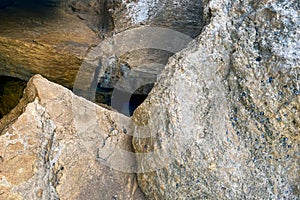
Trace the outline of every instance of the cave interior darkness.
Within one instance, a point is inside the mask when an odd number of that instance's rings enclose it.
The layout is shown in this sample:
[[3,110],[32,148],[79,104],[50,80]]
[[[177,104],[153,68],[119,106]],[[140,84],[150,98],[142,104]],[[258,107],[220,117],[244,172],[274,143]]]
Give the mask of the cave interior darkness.
[[[17,16],[27,17],[31,17],[33,13],[36,17],[46,17],[51,16],[57,4],[62,1],[52,0],[0,0],[0,14],[3,16],[14,14],[17,20]],[[0,119],[12,108],[17,105],[16,98],[21,98],[22,96],[19,89],[23,90],[26,82],[24,82],[16,78],[10,77],[0,76],[0,104],[3,108],[0,117]],[[126,114],[121,110],[129,110],[129,116],[132,116],[134,111],[139,105],[143,103],[148,96],[148,94],[134,93],[131,97],[129,102],[127,102],[128,108],[123,108],[125,107],[120,105],[125,102],[120,102],[120,104],[114,109],[121,113]],[[106,104],[107,106],[111,106],[111,94],[114,88],[97,88],[96,99],[96,103]],[[9,95],[14,99],[10,105],[7,104],[9,97],[6,95],[4,99],[3,91],[8,89],[7,86],[12,84],[15,86],[12,90],[13,95]],[[97,98],[97,96],[103,96],[100,98]],[[20,88],[16,89],[19,84]],[[100,100],[97,101],[97,99],[102,99]],[[6,106],[6,108],[3,107]]]
[[[128,116],[132,116],[135,110],[145,101],[149,94],[137,92],[145,86],[142,86],[138,89],[132,94],[119,90],[115,88],[104,88],[99,85],[101,84],[98,84],[95,97],[95,102],[97,103],[104,104],[108,106],[112,106],[112,108],[120,113],[121,113]],[[115,94],[116,95],[121,97],[121,98],[115,99],[114,104],[113,106],[112,103],[112,95],[114,90]],[[122,100],[122,96],[127,96],[129,94],[130,98],[129,102],[126,102],[122,101]],[[146,84],[148,85],[144,85],[149,88],[153,88],[155,84]]]
[[55,6],[55,5],[57,1],[55,0],[1,0],[0,5],[0,9],[6,9],[4,8],[14,7],[26,9],[35,8],[42,8],[51,7]]
[[5,115],[9,113],[19,102],[23,95],[23,90],[25,89],[26,85],[27,82],[17,78],[6,76],[0,76],[0,119]]

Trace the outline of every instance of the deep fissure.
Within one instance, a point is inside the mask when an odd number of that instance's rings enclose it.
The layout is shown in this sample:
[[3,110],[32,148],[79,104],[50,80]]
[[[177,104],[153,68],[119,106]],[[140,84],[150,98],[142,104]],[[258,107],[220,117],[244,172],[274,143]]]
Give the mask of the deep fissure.
[[17,78],[5,76],[0,76],[0,119],[11,111],[19,102],[23,95],[23,90],[25,89],[26,85],[27,82]]

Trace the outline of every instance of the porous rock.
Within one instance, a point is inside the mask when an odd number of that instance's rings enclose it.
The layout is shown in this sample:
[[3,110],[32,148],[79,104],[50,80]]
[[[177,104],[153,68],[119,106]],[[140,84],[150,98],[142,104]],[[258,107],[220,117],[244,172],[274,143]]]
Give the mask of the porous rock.
[[[299,178],[300,88],[299,4],[297,1],[246,1],[212,0],[204,3],[205,19],[208,23],[199,37],[191,43],[187,49],[175,55],[169,62],[148,98],[135,112],[133,116],[136,128],[134,147],[137,152],[146,154],[139,158],[141,172],[138,176],[139,185],[149,199],[296,199],[300,197]],[[149,152],[158,152],[155,158],[147,157]]]

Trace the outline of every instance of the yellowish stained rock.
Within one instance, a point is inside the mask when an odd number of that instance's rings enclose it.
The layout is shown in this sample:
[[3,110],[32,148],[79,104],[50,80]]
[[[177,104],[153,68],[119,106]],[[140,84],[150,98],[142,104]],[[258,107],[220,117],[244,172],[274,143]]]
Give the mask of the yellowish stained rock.
[[97,36],[91,29],[87,27],[85,23],[77,17],[66,13],[58,8],[49,8],[39,12],[47,12],[43,14],[33,10],[23,10],[16,8],[1,10],[0,17],[0,74],[10,76],[16,77],[27,80],[36,73],[38,73],[67,87],[72,88],[74,79],[83,59],[91,46],[98,44],[99,40]]
[[[107,148],[123,149],[127,151],[133,151],[131,140],[132,131],[130,119],[122,115],[98,106],[82,98],[75,96],[72,92],[61,86],[48,81],[37,74],[29,82],[22,99],[17,107],[13,109],[10,113],[0,120],[0,199],[115,199],[126,200],[130,199],[143,200],[144,197],[137,185],[136,175],[132,173],[126,173],[118,171],[112,168],[97,156],[100,153],[111,157]],[[132,162],[129,160],[125,160],[121,162]]]

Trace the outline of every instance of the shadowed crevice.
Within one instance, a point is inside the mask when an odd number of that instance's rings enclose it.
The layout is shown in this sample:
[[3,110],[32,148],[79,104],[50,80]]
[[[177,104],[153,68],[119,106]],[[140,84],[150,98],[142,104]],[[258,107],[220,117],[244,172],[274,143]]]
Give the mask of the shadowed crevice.
[[5,76],[0,76],[0,119],[5,115],[9,113],[19,102],[23,94],[23,90],[24,90],[26,86],[26,82],[22,80],[16,78]]

